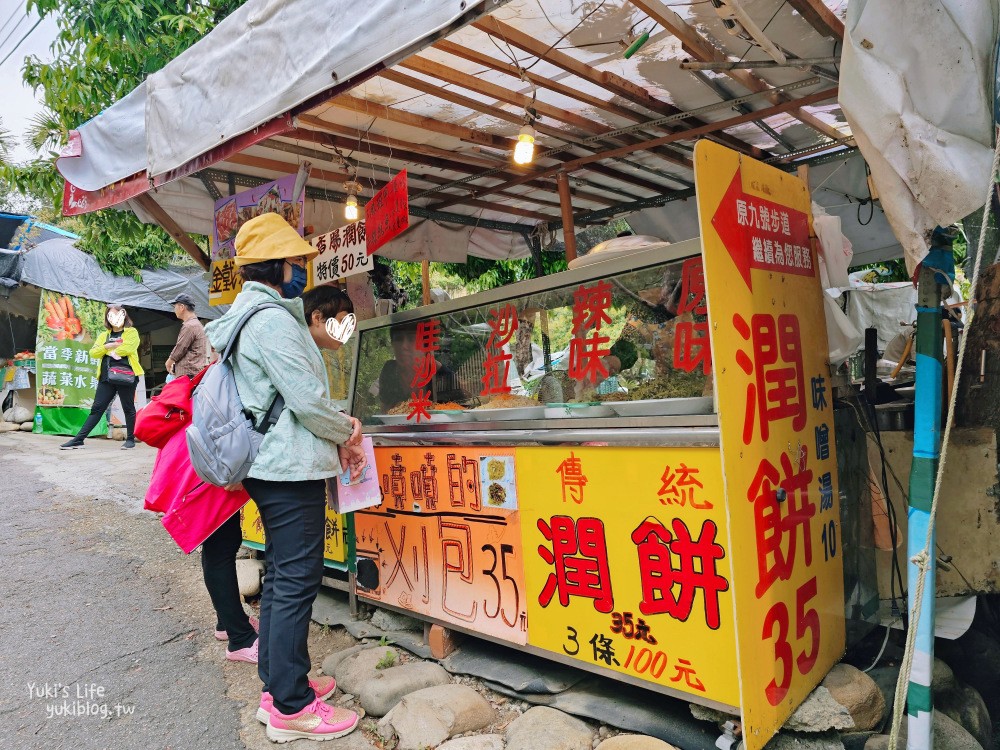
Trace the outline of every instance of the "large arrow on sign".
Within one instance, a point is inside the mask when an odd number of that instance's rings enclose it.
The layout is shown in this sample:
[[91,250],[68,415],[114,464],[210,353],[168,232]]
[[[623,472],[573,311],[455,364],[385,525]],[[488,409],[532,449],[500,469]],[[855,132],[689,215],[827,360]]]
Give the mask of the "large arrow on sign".
[[738,222],[737,201],[746,199],[743,191],[741,171],[738,167],[732,180],[717,209],[711,220],[715,229],[748,287],[752,291],[751,269],[752,261],[752,253],[745,228]]
[[814,276],[814,266],[806,214],[787,205],[743,192],[741,171],[738,167],[730,184],[720,202],[712,219],[712,224],[748,287],[752,291],[751,268],[784,274]]

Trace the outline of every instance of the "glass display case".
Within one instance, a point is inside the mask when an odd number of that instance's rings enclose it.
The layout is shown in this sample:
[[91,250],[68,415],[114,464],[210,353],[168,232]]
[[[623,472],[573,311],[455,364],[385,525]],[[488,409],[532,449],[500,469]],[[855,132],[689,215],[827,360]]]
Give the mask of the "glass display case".
[[495,431],[586,428],[608,430],[623,426],[714,426],[712,367],[703,269],[698,239],[619,258],[410,311],[359,323],[351,408],[369,433]]

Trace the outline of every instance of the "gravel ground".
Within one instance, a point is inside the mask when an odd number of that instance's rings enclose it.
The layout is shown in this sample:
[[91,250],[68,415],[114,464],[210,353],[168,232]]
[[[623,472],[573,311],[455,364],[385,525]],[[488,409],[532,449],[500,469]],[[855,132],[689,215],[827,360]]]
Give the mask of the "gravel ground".
[[[18,748],[134,750],[138,748],[189,749],[274,748],[254,718],[260,687],[254,666],[225,662],[222,645],[213,638],[214,616],[201,577],[199,555],[183,556],[152,514],[142,510],[142,500],[156,452],[142,445],[131,451],[122,451],[118,442],[92,438],[82,451],[58,451],[62,438],[21,433],[0,433],[0,544],[6,569],[0,574],[0,630],[5,640],[0,668],[0,747]],[[344,631],[315,626],[309,644],[317,667],[325,655],[355,643]],[[283,747],[311,747],[313,743],[297,742]]]

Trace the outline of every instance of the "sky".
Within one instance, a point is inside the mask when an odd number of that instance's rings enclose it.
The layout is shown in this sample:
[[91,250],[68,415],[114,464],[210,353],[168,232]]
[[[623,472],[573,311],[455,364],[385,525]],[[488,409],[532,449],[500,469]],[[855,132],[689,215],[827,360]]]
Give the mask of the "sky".
[[[37,54],[43,61],[50,59],[49,47],[57,34],[56,18],[50,15],[25,39],[11,56],[0,67],[0,120],[5,128],[18,137],[18,145],[13,154],[14,161],[27,160],[34,155],[31,148],[20,143],[20,138],[32,117],[42,109],[31,89],[22,83],[22,70],[24,57]],[[39,19],[36,13],[26,16],[25,0],[0,0],[0,26],[9,21],[0,33],[1,41],[16,27],[16,31],[4,42],[0,43],[0,61],[7,55]]]

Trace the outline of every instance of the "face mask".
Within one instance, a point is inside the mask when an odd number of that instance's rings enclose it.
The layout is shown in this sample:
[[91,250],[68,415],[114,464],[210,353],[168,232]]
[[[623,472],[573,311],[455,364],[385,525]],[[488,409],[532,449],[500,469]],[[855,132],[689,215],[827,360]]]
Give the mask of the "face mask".
[[282,284],[282,293],[284,297],[289,299],[297,297],[302,294],[307,283],[307,273],[305,269],[297,265],[293,265],[292,278],[290,282]]

